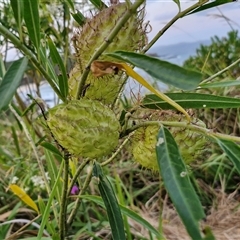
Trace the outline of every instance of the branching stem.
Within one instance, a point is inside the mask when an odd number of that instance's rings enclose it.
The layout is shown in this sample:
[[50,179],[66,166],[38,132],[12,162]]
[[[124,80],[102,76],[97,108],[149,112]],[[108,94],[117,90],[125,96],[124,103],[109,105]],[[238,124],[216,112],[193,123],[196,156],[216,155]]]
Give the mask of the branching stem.
[[69,187],[68,190],[67,196],[69,196],[71,192],[71,190],[73,187],[75,183],[76,182],[79,175],[87,164],[89,163],[90,159],[88,158],[89,159],[85,159],[78,168],[75,174],[72,179]]
[[[81,203],[81,199],[82,198],[78,197],[75,202],[74,206],[67,221],[67,226],[70,226],[72,223],[76,215],[78,210]],[[91,165],[87,175],[84,183],[82,189],[80,189],[80,191],[78,195],[79,196],[80,196],[85,192],[89,185],[92,178],[93,164],[91,161]]]
[[142,52],[144,53],[148,51],[161,36],[176,22],[179,18],[183,17],[187,14],[199,7],[203,5],[209,1],[210,0],[199,0],[198,2],[188,8],[183,11],[181,11],[168,22],[155,36],[148,44],[143,50]]
[[130,133],[128,136],[119,147],[113,154],[110,158],[100,164],[102,166],[104,166],[108,164],[112,161],[113,161],[113,160],[120,152],[123,148],[128,142],[132,134]]
[[174,127],[179,127],[189,129],[196,132],[199,132],[209,137],[218,138],[222,139],[236,142],[240,143],[240,137],[234,136],[229,135],[225,134],[218,133],[213,130],[202,127],[199,126],[193,123],[183,122],[164,121],[147,121],[149,122],[144,122],[134,126],[126,130],[126,132],[122,135],[125,136],[129,134],[137,129],[141,127],[145,127],[154,125],[158,125],[160,126],[161,124],[165,126]]

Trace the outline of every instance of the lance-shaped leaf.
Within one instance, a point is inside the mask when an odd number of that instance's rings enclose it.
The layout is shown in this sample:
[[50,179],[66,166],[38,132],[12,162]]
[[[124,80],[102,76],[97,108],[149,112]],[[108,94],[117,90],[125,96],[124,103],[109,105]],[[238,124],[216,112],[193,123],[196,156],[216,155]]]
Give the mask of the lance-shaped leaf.
[[93,171],[93,175],[97,178],[99,182],[98,183],[99,190],[105,206],[106,208],[110,226],[112,231],[112,236],[113,240],[122,240],[126,239],[125,234],[123,221],[119,205],[110,182],[109,181],[106,176],[103,175],[101,167],[98,163],[95,162]]
[[5,65],[1,54],[0,57],[0,86],[1,84],[2,79],[6,72]]
[[63,159],[63,157],[61,153],[55,146],[48,142],[42,142],[40,145],[51,152],[55,155],[59,157],[57,158]]
[[19,85],[24,73],[27,66],[28,62],[27,58],[24,57],[12,63],[12,64],[4,76],[0,86],[0,111],[6,109],[11,101],[15,93],[15,92]]
[[39,5],[39,1],[37,0],[23,0],[24,8],[24,18],[28,32],[30,40],[32,41],[37,50],[38,51],[40,43],[40,28],[39,13],[38,9]]
[[73,13],[71,14],[74,19],[79,25],[79,26],[83,26],[86,21],[86,19],[82,13],[78,11],[76,12],[78,13]]
[[37,205],[35,203],[30,197],[23,189],[18,186],[14,184],[11,184],[9,187],[10,190],[16,195],[26,204],[36,211],[38,214],[39,212]]
[[72,0],[66,0],[66,2],[70,9],[73,11],[75,10],[74,4]]
[[59,78],[59,88],[61,92],[62,96],[64,96],[65,99],[68,93],[68,81],[66,69],[64,65],[63,61],[58,51],[57,50],[55,45],[51,39],[49,38],[48,42],[50,51],[50,55],[54,63],[58,65],[60,69],[61,73],[61,74]]
[[182,159],[177,145],[173,137],[168,129],[164,127],[161,127],[157,137],[156,151],[157,155],[157,159],[160,170],[164,183],[165,187],[168,192],[171,199],[190,236],[194,239],[202,239],[200,230],[197,222],[205,216],[201,204],[197,195],[190,181],[186,167]]
[[211,83],[201,84],[200,85],[201,88],[215,88],[226,87],[239,86],[240,84],[240,80],[233,80],[231,81],[224,81]]
[[152,57],[138,53],[121,51],[115,51],[117,52],[107,54],[107,55],[127,62],[133,64],[133,65],[142,69],[147,72],[151,76],[155,78],[155,79],[178,88],[185,90],[192,90],[198,87],[199,84],[202,79],[202,74],[198,72],[192,71],[171,63]]
[[223,4],[229,3],[235,1],[233,0],[215,0],[217,1],[212,1],[208,3],[207,3],[200,7],[195,10],[194,10],[188,14],[186,16],[194,13],[209,9],[215,7],[216,7]]
[[22,27],[23,11],[23,2],[18,0],[10,0],[11,5],[14,15],[14,17],[18,27],[19,35],[20,40],[22,41]]
[[[120,204],[119,205],[122,213],[130,218],[131,218],[138,223],[144,227],[152,233],[156,235],[156,236],[160,238],[163,237],[150,223],[139,215],[134,211]],[[92,201],[96,203],[101,206],[106,208],[103,201],[100,197],[93,195],[81,195],[80,197],[84,199]]]
[[[201,109],[202,108],[236,108],[240,107],[240,99],[236,98],[224,97],[213,95],[208,94],[188,93],[167,93],[166,95],[182,107],[186,109],[187,108]],[[143,100],[143,106],[148,108],[155,109],[174,109],[173,106],[168,103],[157,96],[152,94],[148,95],[147,94]]]
[[216,139],[216,140],[218,144],[232,162],[236,168],[240,175],[240,146],[235,143],[231,141],[220,139]]
[[106,8],[107,8],[107,6],[103,1],[99,0],[90,0],[90,1],[96,8],[100,10]]

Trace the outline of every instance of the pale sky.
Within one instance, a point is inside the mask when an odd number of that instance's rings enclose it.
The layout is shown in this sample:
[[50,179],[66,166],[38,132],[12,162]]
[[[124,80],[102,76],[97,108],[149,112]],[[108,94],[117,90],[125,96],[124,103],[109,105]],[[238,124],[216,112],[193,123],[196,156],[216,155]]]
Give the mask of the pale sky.
[[[217,18],[213,15],[220,15],[221,13],[232,21],[232,28],[240,30],[240,2],[234,2],[232,3],[224,4],[217,8],[216,7],[211,9],[200,12],[196,14],[193,14],[178,20],[174,25],[170,27],[158,41],[154,46],[175,44],[183,42],[195,42],[201,40],[207,40],[216,35],[220,37],[225,36],[231,29],[228,23],[222,18]],[[148,35],[150,41],[154,37],[157,32],[169,21],[177,14],[178,10],[177,6],[173,0],[147,0],[146,15],[145,20],[150,22],[152,30]],[[181,9],[183,10],[197,2],[193,0],[189,0],[187,1],[181,1]],[[8,52],[8,60],[12,60],[16,57],[15,50],[11,50],[13,51]],[[111,0],[106,0],[107,3]]]
[[[188,16],[178,20],[161,38],[156,45],[166,45],[173,44],[181,42],[192,42],[200,40],[206,40],[215,35],[222,36],[226,35],[227,32],[231,30],[229,24],[222,18],[216,17],[216,15],[220,15],[222,14],[227,17],[232,21],[232,28],[240,30],[240,2],[234,2],[226,4],[207,10],[194,14]],[[177,14],[178,8],[176,4],[171,0],[148,0],[146,12],[147,10],[146,20],[150,20],[152,31],[149,35],[149,40],[172,18]],[[194,4],[197,1],[181,1],[181,6],[182,10],[183,10]]]

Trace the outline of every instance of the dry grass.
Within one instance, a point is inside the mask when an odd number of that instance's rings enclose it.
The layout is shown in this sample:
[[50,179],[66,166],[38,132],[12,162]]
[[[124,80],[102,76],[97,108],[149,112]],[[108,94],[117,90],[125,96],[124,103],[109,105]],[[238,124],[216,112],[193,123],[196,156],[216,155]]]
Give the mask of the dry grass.
[[[235,240],[240,239],[240,200],[239,195],[237,198],[237,190],[228,195],[221,191],[216,191],[215,194],[216,198],[214,201],[213,205],[208,212],[205,220],[201,222],[202,229],[209,225],[216,239],[217,240]],[[163,202],[163,210],[162,214],[163,222],[163,232],[166,240],[191,240],[184,227],[180,219],[172,205],[169,205],[168,201]],[[156,210],[154,214],[153,206],[148,209],[144,209],[142,216],[150,223],[157,228],[158,224],[158,216],[157,212],[159,207],[159,202],[155,200],[155,204]],[[143,235],[147,236],[147,232]]]
[[[236,190],[230,194],[226,194],[224,186],[227,186],[223,180],[218,189],[213,189],[207,184],[199,180],[198,184],[201,189],[211,197],[212,201],[211,205],[206,212],[206,218],[201,223],[201,228],[210,227],[216,239],[217,240],[235,240],[240,239],[240,200],[239,189],[240,187],[236,186]],[[143,193],[150,199],[144,203],[140,201],[136,201],[137,209],[132,210],[137,210],[138,214],[142,217],[158,230],[159,224],[159,216],[162,215],[162,231],[166,240],[191,240],[175,209],[169,200],[169,198],[166,194],[165,190],[154,191],[152,188]],[[142,237],[149,239],[149,232],[144,227],[129,219],[132,233],[136,237],[133,239],[142,239]],[[156,182],[156,177],[148,172],[145,172],[146,182],[142,183],[145,186],[150,185],[155,179],[155,183],[159,186]],[[140,185],[140,178],[141,174],[139,174],[137,178]],[[124,177],[122,173],[122,177]]]

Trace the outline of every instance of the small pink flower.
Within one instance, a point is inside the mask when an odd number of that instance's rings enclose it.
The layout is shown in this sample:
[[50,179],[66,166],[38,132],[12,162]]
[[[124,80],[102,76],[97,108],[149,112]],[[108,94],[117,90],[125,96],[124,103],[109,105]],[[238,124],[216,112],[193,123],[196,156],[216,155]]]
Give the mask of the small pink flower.
[[79,193],[79,189],[77,185],[74,185],[71,190],[71,195],[77,195]]

